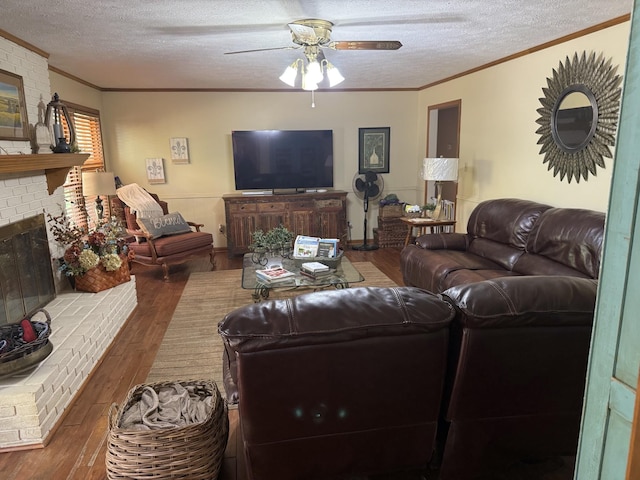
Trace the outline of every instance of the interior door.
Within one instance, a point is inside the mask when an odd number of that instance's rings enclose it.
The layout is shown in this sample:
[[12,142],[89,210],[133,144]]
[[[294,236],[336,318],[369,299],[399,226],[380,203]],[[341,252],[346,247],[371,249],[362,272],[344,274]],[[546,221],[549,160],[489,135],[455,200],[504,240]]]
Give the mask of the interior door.
[[608,212],[590,361],[588,371],[585,403],[575,477],[580,480],[623,480],[626,476],[640,361],[640,296],[637,291],[640,280],[640,214],[638,210],[640,183],[639,173],[640,165],[640,135],[640,90],[636,86],[640,80],[640,59],[637,54],[640,43],[640,21],[637,16],[640,7],[635,2],[624,84],[623,95]]
[[[460,142],[461,100],[453,101],[428,107],[427,142],[426,156],[432,158],[436,157],[459,158]],[[453,203],[454,217],[458,187],[458,182],[442,182],[442,199]],[[431,198],[435,197],[435,182],[426,181],[424,188],[424,204],[431,203]]]

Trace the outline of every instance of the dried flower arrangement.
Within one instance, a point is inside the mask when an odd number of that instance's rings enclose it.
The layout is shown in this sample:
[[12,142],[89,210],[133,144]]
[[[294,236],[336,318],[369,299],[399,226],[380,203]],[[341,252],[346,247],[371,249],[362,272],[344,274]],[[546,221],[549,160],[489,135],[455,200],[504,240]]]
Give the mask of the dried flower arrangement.
[[63,211],[58,217],[47,214],[48,221],[53,237],[65,250],[63,257],[59,259],[60,263],[59,269],[65,276],[82,276],[88,271],[102,264],[106,271],[116,271],[122,266],[122,255],[127,254],[127,247],[124,239],[125,230],[119,220],[114,217],[91,231],[87,232],[72,224]]

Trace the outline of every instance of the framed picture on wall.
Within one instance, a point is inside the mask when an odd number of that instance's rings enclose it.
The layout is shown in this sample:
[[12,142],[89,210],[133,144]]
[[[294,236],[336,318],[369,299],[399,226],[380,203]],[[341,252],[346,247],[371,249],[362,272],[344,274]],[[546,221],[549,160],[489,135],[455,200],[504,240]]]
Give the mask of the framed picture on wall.
[[29,140],[29,126],[27,116],[23,80],[21,76],[0,69],[0,140]]
[[162,158],[146,158],[146,171],[148,180],[150,184],[161,184],[165,183],[163,160]]
[[390,147],[390,127],[379,127],[377,128],[359,128],[359,164],[358,173],[362,174],[368,171],[372,171],[376,173],[389,173],[390,169],[389,163]]
[[189,164],[189,157],[188,142],[187,138],[183,137],[174,137],[170,139],[171,149],[171,159],[174,164]]

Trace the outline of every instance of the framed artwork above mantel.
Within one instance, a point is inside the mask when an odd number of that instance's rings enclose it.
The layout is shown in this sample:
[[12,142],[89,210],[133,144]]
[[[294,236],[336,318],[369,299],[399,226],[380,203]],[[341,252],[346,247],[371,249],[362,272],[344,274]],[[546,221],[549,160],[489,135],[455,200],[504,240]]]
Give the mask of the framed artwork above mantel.
[[2,70],[0,70],[0,140],[30,140],[29,133],[29,125],[27,115],[23,81],[22,77],[13,73]]

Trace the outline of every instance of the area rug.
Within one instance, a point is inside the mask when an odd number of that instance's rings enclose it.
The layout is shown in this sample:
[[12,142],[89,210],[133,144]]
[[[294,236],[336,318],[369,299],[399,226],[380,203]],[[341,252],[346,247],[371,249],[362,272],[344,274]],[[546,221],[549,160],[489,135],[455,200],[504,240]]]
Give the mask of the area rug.
[[[234,270],[207,272],[197,272],[191,274],[168,327],[146,381],[148,383],[177,380],[200,379],[213,379],[225,397],[223,382],[222,363],[223,345],[217,331],[217,326],[227,313],[236,308],[252,303],[252,291],[240,288],[242,271]],[[372,264],[368,262],[354,262],[353,264],[366,280],[352,286],[370,286],[389,287],[397,285]],[[292,291],[273,291],[269,298],[284,298],[311,291],[304,288]]]

